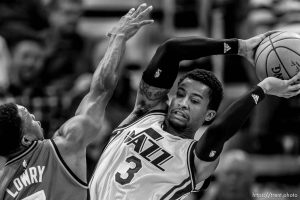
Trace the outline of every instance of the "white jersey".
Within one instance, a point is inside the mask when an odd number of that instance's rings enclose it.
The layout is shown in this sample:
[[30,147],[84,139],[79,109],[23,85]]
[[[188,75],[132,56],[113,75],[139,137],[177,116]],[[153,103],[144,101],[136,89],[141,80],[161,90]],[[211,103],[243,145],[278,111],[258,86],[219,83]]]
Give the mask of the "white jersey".
[[100,158],[93,176],[90,182],[90,192],[91,200],[151,200],[180,199],[185,196],[190,192],[195,190],[195,185],[192,168],[190,164],[193,160],[193,155],[192,151],[195,141],[191,139],[184,139],[170,134],[162,129],[162,125],[165,118],[165,114],[161,112],[153,112],[148,114],[129,125],[115,129],[113,135]]

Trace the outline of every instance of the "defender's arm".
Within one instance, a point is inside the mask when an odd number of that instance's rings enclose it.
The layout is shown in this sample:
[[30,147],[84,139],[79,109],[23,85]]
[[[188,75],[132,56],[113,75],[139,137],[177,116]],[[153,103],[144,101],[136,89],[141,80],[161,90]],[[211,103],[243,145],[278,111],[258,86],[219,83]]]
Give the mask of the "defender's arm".
[[146,19],[148,15],[152,10],[152,6],[147,7],[145,3],[138,7],[138,10],[132,9],[124,16],[120,20],[117,26],[113,28],[109,35],[109,45],[103,58],[97,67],[96,71],[94,73],[89,93],[84,97],[77,110],[76,115],[64,124],[61,128],[59,132],[61,136],[67,139],[66,143],[70,144],[70,148],[75,148],[80,149],[80,147],[85,147],[100,132],[101,124],[102,126],[106,106],[114,91],[122,69],[121,70],[120,62],[125,50],[126,45],[126,41],[136,34],[139,29],[145,25],[153,23],[153,20],[148,20]]

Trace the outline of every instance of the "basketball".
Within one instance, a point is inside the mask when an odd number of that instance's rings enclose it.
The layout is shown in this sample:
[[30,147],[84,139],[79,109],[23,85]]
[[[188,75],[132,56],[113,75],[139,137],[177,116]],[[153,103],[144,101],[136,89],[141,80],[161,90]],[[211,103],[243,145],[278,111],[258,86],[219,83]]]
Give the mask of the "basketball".
[[277,32],[272,34],[263,40],[259,45],[256,51],[255,56],[255,71],[257,76],[259,80],[263,80],[264,78],[272,76],[282,79],[290,79],[300,71],[300,35],[296,33],[288,32]]

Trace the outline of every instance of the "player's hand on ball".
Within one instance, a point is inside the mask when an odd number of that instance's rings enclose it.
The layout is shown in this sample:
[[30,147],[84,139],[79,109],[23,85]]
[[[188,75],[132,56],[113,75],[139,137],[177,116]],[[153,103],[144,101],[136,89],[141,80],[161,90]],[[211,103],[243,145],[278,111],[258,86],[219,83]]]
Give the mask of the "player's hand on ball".
[[299,73],[294,76],[294,77],[288,80],[282,80],[274,77],[270,77],[266,78],[257,85],[259,86],[264,90],[265,94],[278,96],[279,97],[290,98],[300,94],[300,71]]
[[146,3],[142,3],[137,9],[133,8],[130,9],[128,13],[121,18],[118,23],[111,31],[106,34],[109,36],[113,35],[124,34],[127,41],[129,39],[134,35],[135,35],[140,28],[146,25],[151,24],[155,21],[151,19],[148,19],[149,14],[152,10],[154,8],[151,6],[147,6]]
[[263,34],[261,34],[245,40],[241,39],[238,40],[239,45],[238,54],[239,55],[245,57],[254,67],[254,58],[255,52],[260,43],[267,37],[272,34],[277,32],[279,31],[273,30],[275,31],[270,31]]

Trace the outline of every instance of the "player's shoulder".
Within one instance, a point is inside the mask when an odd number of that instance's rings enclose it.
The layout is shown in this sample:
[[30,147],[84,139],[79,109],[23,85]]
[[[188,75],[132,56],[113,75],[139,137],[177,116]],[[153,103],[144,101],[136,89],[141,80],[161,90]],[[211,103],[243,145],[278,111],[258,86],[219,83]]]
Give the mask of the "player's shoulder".
[[166,116],[167,112],[167,110],[165,109],[154,109],[156,110],[152,110],[146,113],[142,116],[140,117],[142,118],[146,118],[150,117],[157,118],[163,116],[163,117]]
[[55,149],[55,142],[51,139],[44,139],[40,140],[37,140],[32,143],[32,146],[31,144],[34,153],[33,154],[38,157],[43,157],[43,155],[50,155]]
[[50,151],[51,153],[52,146],[51,148],[51,143],[49,139],[45,139],[41,140],[36,140],[32,141],[24,151],[22,151],[19,153],[8,158],[8,159],[5,164],[5,166],[9,166],[12,164],[18,164],[22,159],[31,158],[35,158],[32,160],[38,160],[39,157],[43,157],[45,155],[49,154]]
[[153,123],[157,121],[163,121],[167,113],[167,110],[159,109],[161,110],[152,110],[146,113],[142,114],[131,115],[120,124],[116,129],[123,129],[137,124],[144,123]]

